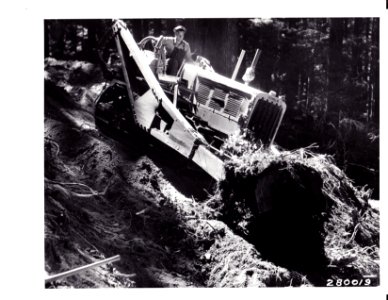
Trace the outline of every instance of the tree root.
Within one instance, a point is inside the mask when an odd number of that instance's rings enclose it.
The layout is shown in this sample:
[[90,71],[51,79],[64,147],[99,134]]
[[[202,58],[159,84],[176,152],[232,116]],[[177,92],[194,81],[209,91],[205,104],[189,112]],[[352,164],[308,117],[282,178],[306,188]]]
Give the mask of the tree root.
[[360,223],[357,223],[357,224],[354,228],[353,232],[350,238],[345,244],[350,244],[354,239],[359,229]]
[[55,153],[55,157],[57,157],[58,156],[60,151],[60,147],[58,143],[54,141],[54,139],[47,137],[44,138],[49,141],[51,145],[52,143],[57,149]]
[[69,191],[72,195],[81,198],[88,198],[98,196],[105,196],[109,187],[110,187],[112,178],[111,177],[108,183],[102,192],[99,192],[93,189],[87,185],[82,183],[72,182],[69,183],[52,180],[45,177],[45,181],[48,183],[55,184],[62,186],[80,186],[85,188],[89,190],[91,192],[86,194],[78,193],[73,191]]

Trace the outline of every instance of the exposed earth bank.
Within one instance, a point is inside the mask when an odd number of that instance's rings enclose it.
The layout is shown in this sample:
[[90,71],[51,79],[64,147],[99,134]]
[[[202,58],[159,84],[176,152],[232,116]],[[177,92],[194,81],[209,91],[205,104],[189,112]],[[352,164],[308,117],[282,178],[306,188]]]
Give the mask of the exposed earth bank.
[[[330,278],[369,279],[369,285],[379,284],[379,212],[377,207],[371,207],[370,191],[355,188],[350,180],[324,155],[314,154],[311,149],[301,149],[293,152],[274,149],[257,149],[239,137],[229,141],[227,148],[234,156],[226,164],[227,178],[218,184],[171,151],[138,135],[127,137],[112,136],[96,127],[94,119],[94,101],[107,84],[97,66],[83,62],[46,59],[45,66],[45,268],[48,276],[118,254],[122,260],[46,285],[51,288],[72,287],[208,287],[325,286]],[[253,202],[255,192],[262,200],[258,205]]]

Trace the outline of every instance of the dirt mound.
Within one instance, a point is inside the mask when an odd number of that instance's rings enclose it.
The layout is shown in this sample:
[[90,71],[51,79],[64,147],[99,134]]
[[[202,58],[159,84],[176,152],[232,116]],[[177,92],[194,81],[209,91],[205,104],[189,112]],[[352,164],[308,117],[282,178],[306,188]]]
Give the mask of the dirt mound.
[[268,148],[260,148],[247,142],[242,136],[230,138],[225,150],[234,154],[226,165],[226,180],[220,183],[218,192],[213,199],[211,205],[221,212],[222,219],[243,237],[252,243],[265,258],[282,266],[305,273],[314,284],[324,285],[327,279],[342,276],[354,278],[374,277],[373,283],[378,285],[379,264],[379,224],[378,211],[369,204],[371,191],[355,188],[353,184],[343,172],[335,166],[329,156],[314,153],[309,149],[301,149],[294,151],[281,151],[274,147]]
[[[54,283],[48,287],[168,287],[195,286],[222,287],[246,287],[323,285],[323,276],[334,278],[346,274],[361,276],[378,274],[378,211],[368,205],[368,192],[356,189],[343,173],[331,163],[328,157],[314,154],[304,149],[292,152],[258,149],[239,138],[230,142],[227,150],[235,154],[226,166],[227,177],[214,191],[209,178],[190,169],[185,161],[154,145],[143,144],[138,135],[118,141],[103,134],[95,125],[93,114],[94,101],[106,84],[97,67],[81,62],[60,61],[47,59],[45,69],[45,268],[50,275],[83,265],[98,259],[120,254],[122,259],[113,265],[106,265]],[[260,194],[260,202],[251,202]],[[315,270],[309,269],[309,262],[314,264]],[[323,272],[321,278],[313,270]],[[312,253],[306,261],[306,253]]]

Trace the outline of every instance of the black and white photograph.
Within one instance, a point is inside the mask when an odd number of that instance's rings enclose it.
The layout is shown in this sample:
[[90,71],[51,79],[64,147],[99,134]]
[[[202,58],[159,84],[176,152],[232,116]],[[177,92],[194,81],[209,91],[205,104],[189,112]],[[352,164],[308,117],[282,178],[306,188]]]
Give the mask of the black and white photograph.
[[1,153],[2,162],[1,273],[1,299],[209,299],[388,299],[387,216],[386,142],[388,101],[387,79],[388,27],[387,1],[337,0],[316,1],[300,0],[246,0],[223,2],[169,0],[165,1],[79,0],[53,1],[38,0],[9,2],[0,11],[2,45],[0,49],[2,82]]
[[379,185],[380,19],[376,17],[251,18],[44,19],[44,265],[46,289],[80,288],[209,287],[375,287],[380,285],[380,192]]

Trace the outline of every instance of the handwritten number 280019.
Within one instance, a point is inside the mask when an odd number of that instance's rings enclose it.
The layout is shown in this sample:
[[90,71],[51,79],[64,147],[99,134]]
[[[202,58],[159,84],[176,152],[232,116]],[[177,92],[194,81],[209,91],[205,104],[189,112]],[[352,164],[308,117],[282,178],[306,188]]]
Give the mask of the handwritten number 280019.
[[331,279],[327,279],[326,286],[329,287],[334,287],[353,286],[369,286],[371,283],[371,279],[335,279],[337,280]]

